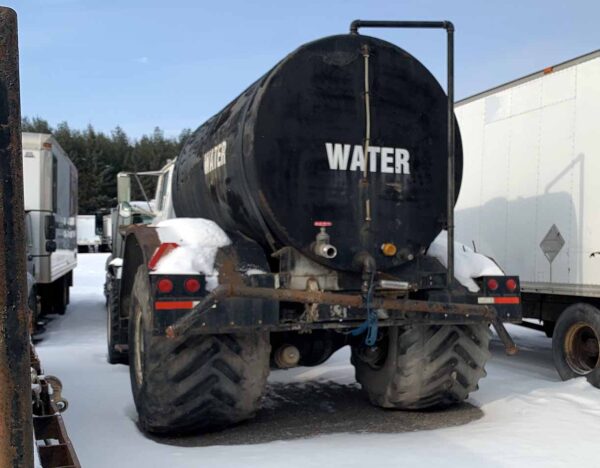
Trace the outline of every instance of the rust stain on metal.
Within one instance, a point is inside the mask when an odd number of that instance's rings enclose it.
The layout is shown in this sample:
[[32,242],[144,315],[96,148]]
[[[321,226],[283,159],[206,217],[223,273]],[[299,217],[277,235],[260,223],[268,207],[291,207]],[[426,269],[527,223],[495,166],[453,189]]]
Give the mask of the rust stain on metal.
[[[236,284],[221,284],[200,302],[193,310],[166,329],[166,336],[172,339],[183,334],[188,330],[196,326],[200,319],[200,312],[208,309],[218,302],[228,298],[244,298],[272,300],[282,302],[293,302],[307,304],[339,305],[345,307],[363,309],[367,307],[363,295],[335,293],[321,291],[260,288]],[[444,303],[419,300],[399,299],[384,297],[376,297],[371,300],[371,307],[378,309],[384,309],[404,312],[443,315],[458,315],[468,317],[479,317],[491,322],[505,346],[507,354],[511,355],[517,352],[516,346],[502,323],[499,319],[494,308],[488,306],[462,303]]]
[[[260,288],[227,284],[222,284],[214,290],[191,312],[182,318],[174,325],[172,331],[176,334],[192,325],[198,312],[206,309],[220,300],[233,297],[238,297],[273,300],[283,302],[294,302],[308,304],[316,304],[337,305],[353,308],[367,308],[364,299],[360,294],[344,294],[321,291],[278,289]],[[495,315],[494,310],[486,306],[467,304],[455,304],[403,299],[378,298],[372,298],[371,304],[372,308],[378,308],[408,312],[418,312],[438,314],[454,314],[480,316],[492,320]]]
[[155,249],[161,244],[160,239],[156,228],[142,224],[140,225],[132,225],[126,228],[125,236],[134,235],[143,251],[146,260],[150,259],[154,253]]
[[45,468],[80,468],[81,466],[65,427],[61,413],[67,409],[67,402],[61,397],[62,385],[56,377],[42,375],[41,363],[32,345],[31,352],[33,411],[33,419],[34,437],[37,442],[37,448],[41,465]]
[[218,269],[219,273],[219,281],[228,284],[239,286],[243,285],[244,281],[242,276],[237,269],[240,260],[238,259],[234,249],[223,249],[218,254],[217,261],[219,265]]

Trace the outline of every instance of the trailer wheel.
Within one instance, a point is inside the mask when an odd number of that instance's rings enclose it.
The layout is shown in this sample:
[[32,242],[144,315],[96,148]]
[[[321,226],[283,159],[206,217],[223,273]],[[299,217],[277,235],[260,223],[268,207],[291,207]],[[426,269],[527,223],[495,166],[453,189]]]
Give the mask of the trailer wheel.
[[588,304],[578,303],[566,308],[559,317],[555,327],[552,342],[554,363],[560,377],[564,380],[588,375],[595,369],[600,367],[600,355],[599,351],[600,335],[600,310]]
[[385,329],[374,347],[368,348],[363,345],[352,347],[352,362],[355,367],[357,379],[373,404],[384,408],[405,409],[420,409],[432,407],[445,407],[465,400],[470,393],[478,389],[478,381],[486,375],[484,367],[490,355],[488,347],[490,338],[489,327],[485,324],[468,325],[417,325]]
[[265,389],[269,368],[270,347],[267,333],[207,335],[192,333],[172,340],[152,334],[153,313],[146,266],[140,266],[136,274],[132,294],[129,325],[129,356],[132,391],[138,414],[140,427],[147,432],[167,434],[178,434],[216,430],[252,417],[258,408]]

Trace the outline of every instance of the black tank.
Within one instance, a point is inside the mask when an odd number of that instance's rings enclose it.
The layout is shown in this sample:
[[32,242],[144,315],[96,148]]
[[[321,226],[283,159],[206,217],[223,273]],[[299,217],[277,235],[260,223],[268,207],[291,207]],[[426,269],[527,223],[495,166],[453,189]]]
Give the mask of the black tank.
[[[177,217],[199,217],[211,219],[227,231],[241,232],[270,250],[291,246],[324,265],[337,270],[359,271],[355,255],[365,251],[375,258],[379,270],[385,270],[403,263],[422,253],[445,225],[447,197],[447,96],[431,73],[414,57],[391,43],[364,35],[339,35],[325,38],[303,45],[280,62],[220,112],[198,128],[186,143],[176,162],[173,183],[173,201]],[[330,259],[313,254],[312,246],[320,229],[315,224],[324,225],[338,254]],[[365,51],[368,55],[369,106],[371,135],[368,163],[363,155],[366,131],[365,86]],[[456,137],[456,192],[458,196],[462,171],[462,146],[457,126]],[[393,243],[397,248],[397,255],[385,256],[380,247],[385,243]],[[366,165],[366,185],[362,173]]]

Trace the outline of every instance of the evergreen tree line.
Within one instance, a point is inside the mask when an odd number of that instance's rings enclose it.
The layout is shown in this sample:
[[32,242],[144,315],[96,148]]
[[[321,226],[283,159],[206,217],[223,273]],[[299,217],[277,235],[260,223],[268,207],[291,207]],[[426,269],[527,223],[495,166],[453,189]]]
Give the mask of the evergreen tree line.
[[[25,117],[22,121],[22,132],[48,133],[52,134],[78,169],[79,181],[78,201],[79,205],[79,214],[92,214],[115,207],[117,194],[116,177],[117,173],[123,171],[148,171],[160,169],[168,159],[174,159],[179,153],[183,144],[192,132],[188,129],[184,129],[177,138],[167,138],[159,127],[156,127],[151,135],[145,135],[135,140],[130,139],[122,128],[118,126],[108,134],[96,131],[91,124],[84,130],[71,129],[65,121],[52,128],[46,120],[38,117],[31,118]],[[141,179],[149,197],[153,196],[155,178],[146,177]],[[132,190],[134,198],[143,199],[135,184],[132,179]]]

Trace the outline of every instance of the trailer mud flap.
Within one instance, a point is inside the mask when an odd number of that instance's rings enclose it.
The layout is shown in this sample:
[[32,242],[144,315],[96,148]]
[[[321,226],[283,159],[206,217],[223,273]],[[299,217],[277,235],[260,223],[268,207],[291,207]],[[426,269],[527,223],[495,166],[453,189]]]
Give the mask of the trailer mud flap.
[[[198,312],[197,327],[213,331],[232,327],[246,329],[251,328],[275,326],[279,324],[279,302],[261,299],[231,298],[219,302],[204,310]],[[190,312],[191,308],[186,308],[162,309],[155,309],[154,335],[164,335],[166,329]],[[175,306],[180,302],[172,301]]]

